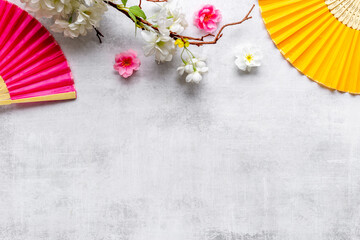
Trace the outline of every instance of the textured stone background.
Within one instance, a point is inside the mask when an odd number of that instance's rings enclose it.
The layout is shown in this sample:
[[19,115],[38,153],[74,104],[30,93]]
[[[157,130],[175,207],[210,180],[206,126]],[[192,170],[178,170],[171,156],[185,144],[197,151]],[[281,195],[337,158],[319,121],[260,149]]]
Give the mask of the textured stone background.
[[[128,20],[113,10],[108,11],[100,29],[106,37],[100,46],[94,34],[74,40],[55,35],[68,58],[73,71],[79,96],[78,100],[58,103],[8,106],[0,108],[0,240],[170,240],[360,240],[360,98],[327,90],[301,75],[284,60],[270,39],[263,25],[257,5],[251,21],[227,31],[219,45],[193,49],[209,57],[210,72],[199,86],[187,85],[174,70],[180,62],[178,58],[172,63],[157,65],[152,58],[145,58],[141,53],[142,69],[129,81],[122,80],[112,69],[115,54],[130,47],[141,52],[142,41],[140,37],[134,38],[133,29]],[[248,41],[260,45],[264,52],[264,65],[252,74],[239,73],[233,63],[235,46]],[[193,11],[205,3],[213,3],[223,10],[224,22],[237,20],[244,15],[255,0],[223,0],[189,1],[184,2],[189,12],[189,21]],[[201,34],[192,28],[188,33]]]

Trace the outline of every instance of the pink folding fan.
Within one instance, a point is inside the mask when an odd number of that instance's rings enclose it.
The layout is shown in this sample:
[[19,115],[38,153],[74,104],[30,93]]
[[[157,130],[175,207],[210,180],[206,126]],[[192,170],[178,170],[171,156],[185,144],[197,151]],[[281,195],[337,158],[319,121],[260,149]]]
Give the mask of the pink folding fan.
[[63,100],[76,98],[76,91],[74,85],[72,74],[67,61],[61,49],[55,40],[47,30],[37,20],[17,6],[4,0],[0,0],[0,105],[5,105],[14,103],[33,102]]

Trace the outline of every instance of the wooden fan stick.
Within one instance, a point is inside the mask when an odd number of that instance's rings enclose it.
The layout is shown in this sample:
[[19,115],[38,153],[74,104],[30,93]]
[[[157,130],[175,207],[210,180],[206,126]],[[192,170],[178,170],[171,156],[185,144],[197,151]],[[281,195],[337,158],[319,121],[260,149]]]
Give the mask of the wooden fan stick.
[[326,4],[329,10],[334,16],[336,18],[342,23],[349,27],[350,27],[356,30],[360,30],[360,0],[325,0],[325,4]]
[[0,101],[9,100],[11,99],[9,93],[9,92],[5,83],[2,77],[0,75]]

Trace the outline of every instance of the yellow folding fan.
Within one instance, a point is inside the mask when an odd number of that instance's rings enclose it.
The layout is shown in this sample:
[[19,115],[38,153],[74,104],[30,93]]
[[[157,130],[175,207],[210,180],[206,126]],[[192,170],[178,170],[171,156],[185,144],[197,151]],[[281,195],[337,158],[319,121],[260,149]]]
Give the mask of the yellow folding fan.
[[267,28],[274,42],[281,52],[289,62],[301,72],[313,80],[326,87],[344,92],[356,94],[360,94],[360,0],[259,0],[263,18]]

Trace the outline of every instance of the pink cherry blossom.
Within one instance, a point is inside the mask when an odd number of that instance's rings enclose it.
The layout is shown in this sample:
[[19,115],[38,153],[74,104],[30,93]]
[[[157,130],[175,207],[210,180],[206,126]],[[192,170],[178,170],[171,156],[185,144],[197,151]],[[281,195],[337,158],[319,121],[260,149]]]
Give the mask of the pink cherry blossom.
[[209,33],[213,33],[217,28],[217,24],[222,20],[222,16],[220,12],[221,11],[217,9],[212,5],[207,4],[201,9],[197,12],[195,14],[194,25],[200,29],[204,30]]
[[141,63],[139,59],[137,57],[137,52],[133,50],[129,50],[116,55],[114,67],[115,70],[119,72],[119,73],[122,77],[127,78],[133,75],[134,71],[135,71],[139,70]]

